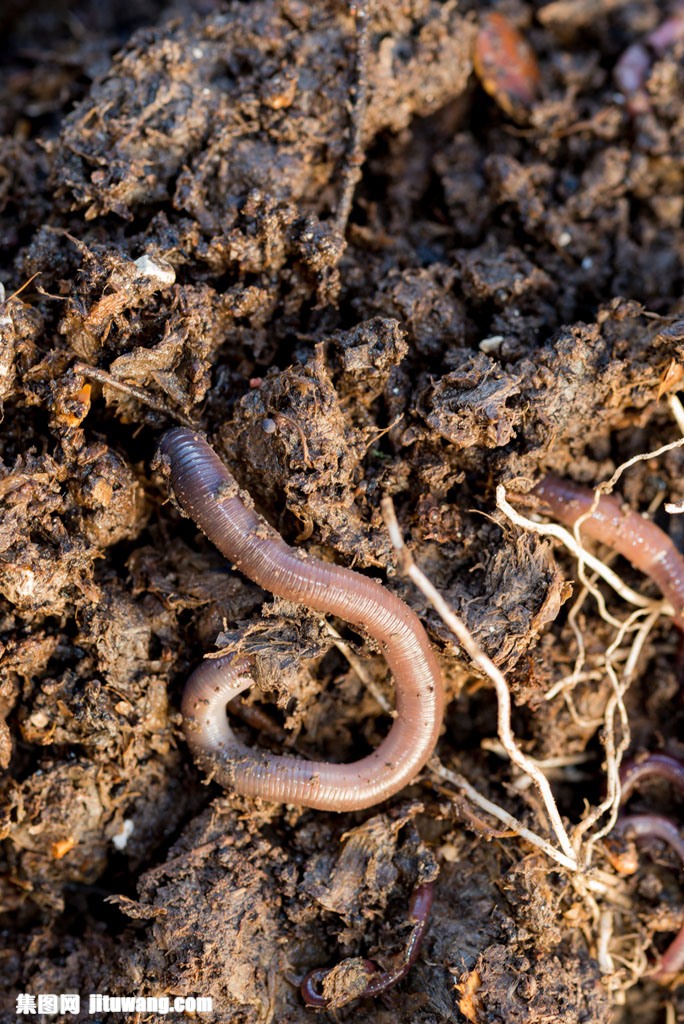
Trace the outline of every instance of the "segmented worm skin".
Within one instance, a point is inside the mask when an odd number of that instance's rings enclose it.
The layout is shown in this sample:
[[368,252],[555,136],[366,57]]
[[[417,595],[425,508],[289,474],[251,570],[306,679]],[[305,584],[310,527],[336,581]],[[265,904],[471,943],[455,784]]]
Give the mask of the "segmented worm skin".
[[[581,534],[605,544],[628,559],[636,568],[652,578],[675,611],[674,621],[680,630],[684,630],[684,559],[670,538],[655,524],[627,507],[616,497],[603,495],[591,514],[581,525]],[[594,500],[594,491],[549,474],[530,492],[543,501],[555,519],[572,528],[579,517],[591,510]]]
[[410,783],[431,755],[441,727],[444,700],[441,670],[424,630],[416,615],[399,599],[375,581],[349,569],[321,561],[289,547],[277,532],[245,502],[228,470],[205,439],[189,429],[177,428],[164,435],[160,447],[161,462],[168,468],[171,486],[180,506],[214,544],[240,571],[270,593],[322,613],[338,617],[368,633],[379,643],[395,679],[396,718],[386,738],[374,752],[353,764],[332,764],[254,750],[239,741],[230,728],[225,711],[226,703],[253,683],[250,658],[241,656],[207,660],[188,679],[182,703],[186,739],[197,761],[223,785],[250,796],[338,812],[365,808],[377,804]]

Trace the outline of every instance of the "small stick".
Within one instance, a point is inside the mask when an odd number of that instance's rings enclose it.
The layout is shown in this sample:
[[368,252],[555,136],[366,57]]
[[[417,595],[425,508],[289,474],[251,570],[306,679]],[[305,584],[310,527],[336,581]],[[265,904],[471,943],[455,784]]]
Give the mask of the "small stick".
[[390,704],[360,658],[354,652],[351,647],[342,637],[332,624],[323,618],[322,622],[326,630],[333,639],[333,643],[346,659],[352,669],[384,713],[390,715],[395,714]]
[[[646,598],[631,588],[611,569],[602,561],[585,550],[565,528],[553,523],[536,523],[515,510],[507,500],[505,488],[501,485],[497,489],[497,506],[509,520],[519,527],[542,536],[549,536],[560,540],[573,555],[600,576],[624,600],[638,607],[651,607],[653,603],[652,599]],[[619,622],[611,617],[605,617],[607,621],[619,627]],[[592,587],[587,586],[595,596],[600,593]],[[668,609],[670,614],[674,614],[674,609]]]
[[545,839],[530,830],[511,814],[482,795],[460,774],[452,771],[441,764],[437,758],[433,758],[429,763],[430,770],[450,783],[465,794],[472,802],[507,826],[514,833],[542,851],[553,860],[572,871],[577,869],[577,860],[574,856],[570,858],[554,847]]
[[552,826],[568,865],[574,870],[578,867],[577,858],[554,799],[548,780],[538,767],[518,749],[511,727],[511,702],[509,689],[502,673],[480,647],[461,619],[452,611],[432,583],[416,565],[404,542],[397,520],[392,499],[387,497],[382,500],[382,510],[392,543],[400,558],[402,569],[422,592],[457,638],[473,662],[493,683],[496,691],[498,704],[498,736],[512,762],[533,780],[539,790]]
[[349,148],[342,178],[342,187],[335,219],[335,227],[339,234],[344,235],[351,211],[354,193],[361,176],[361,168],[364,162],[363,133],[367,109],[368,85],[367,68],[370,45],[369,28],[369,0],[355,0],[351,7],[357,24],[356,53],[356,78],[355,95],[351,113],[351,128]]
[[125,393],[169,418],[177,420],[186,426],[195,429],[197,425],[180,411],[172,411],[162,402],[152,397],[143,389],[135,385],[127,384],[118,380],[106,371],[78,362],[72,367],[75,372],[105,385],[110,386]]

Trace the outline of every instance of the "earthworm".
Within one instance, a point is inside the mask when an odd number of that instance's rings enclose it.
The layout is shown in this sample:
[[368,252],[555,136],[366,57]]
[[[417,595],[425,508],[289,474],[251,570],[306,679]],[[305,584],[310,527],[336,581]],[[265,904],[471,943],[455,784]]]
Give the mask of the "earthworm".
[[[356,998],[368,998],[376,996],[397,984],[410,970],[417,958],[427,926],[434,893],[434,883],[430,882],[418,886],[413,892],[409,904],[409,919],[415,923],[408,942],[397,965],[387,970],[380,969],[374,961],[368,960],[364,961],[364,966],[370,976],[369,984]],[[304,1001],[308,1006],[316,1008],[326,1008],[330,1001],[319,993],[320,987],[325,978],[334,968],[316,968],[307,974],[301,984],[300,988]]]
[[[620,772],[621,782],[621,804],[626,803],[641,780],[648,777],[661,777],[675,785],[680,791],[684,793],[684,762],[665,754],[652,754],[639,762],[632,761],[623,765]],[[654,814],[622,815],[616,825],[616,831],[631,831],[636,839],[652,837],[658,838],[666,842],[677,852],[684,864],[684,841],[674,823],[665,817]],[[657,969],[651,977],[667,981],[671,975],[684,971],[684,926],[663,954]]]
[[[684,864],[684,841],[674,823],[664,816],[649,813],[637,815],[623,815],[616,824],[615,831],[631,833],[637,841],[641,839],[656,838],[666,843],[677,853]],[[665,981],[684,970],[684,925],[662,955],[657,968],[650,976],[658,980]]]
[[[605,544],[625,557],[638,569],[653,579],[666,599],[672,604],[675,613],[674,624],[684,630],[684,559],[668,536],[660,528],[631,509],[625,507],[617,497],[601,495],[594,508],[595,496],[593,491],[549,474],[530,492],[542,500],[554,517],[568,527],[573,527],[580,517],[589,513],[579,528],[583,534]],[[628,800],[638,782],[647,776],[661,776],[684,790],[684,764],[667,755],[655,753],[640,763],[632,762],[625,765],[621,773],[621,804]],[[658,838],[670,845],[684,862],[684,842],[675,824],[667,818],[656,814],[621,815],[614,829],[619,832],[631,831],[637,840],[652,837]],[[663,954],[653,977],[665,981],[672,975],[684,970],[684,926]]]
[[224,711],[228,701],[254,683],[251,657],[240,655],[207,660],[188,678],[182,701],[185,736],[197,762],[223,785],[248,796],[337,812],[367,808],[391,796],[412,781],[432,753],[442,724],[444,696],[439,664],[420,621],[409,607],[375,580],[341,566],[326,563],[289,547],[278,533],[254,510],[248,497],[241,496],[235,480],[209,444],[191,429],[175,428],[163,437],[160,446],[161,465],[168,471],[171,487],[182,510],[198,525],[212,543],[244,574],[273,595],[340,618],[363,631],[378,641],[395,679],[396,717],[387,736],[373,753],[352,764],[332,764],[254,750],[235,738]]
[[646,113],[650,108],[650,99],[645,86],[654,58],[664,56],[668,49],[680,42],[684,36],[684,6],[680,3],[675,8],[673,14],[642,39],[630,45],[621,55],[614,68],[615,83],[626,98],[629,111],[633,115]]
[[630,761],[623,764],[620,770],[621,792],[621,803],[625,803],[631,796],[635,788],[642,779],[650,777],[660,777],[673,784],[684,794],[684,764],[678,759],[662,753],[651,754],[641,761]]
[[581,524],[581,533],[608,546],[626,558],[639,570],[653,579],[666,599],[672,604],[675,613],[674,624],[684,631],[684,559],[668,535],[655,524],[623,504],[618,497],[602,495],[593,509],[595,496],[593,491],[553,475],[548,475],[530,492],[543,501],[555,518],[565,525],[572,528],[580,516],[591,513]]

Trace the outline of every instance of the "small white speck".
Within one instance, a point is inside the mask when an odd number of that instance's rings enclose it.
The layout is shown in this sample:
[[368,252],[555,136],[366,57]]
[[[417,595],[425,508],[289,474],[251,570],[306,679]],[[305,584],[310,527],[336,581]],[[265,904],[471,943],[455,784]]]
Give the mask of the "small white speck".
[[211,94],[211,89],[207,87],[206,87],[202,89],[202,95],[205,96],[210,96]]
[[563,231],[558,238],[558,245],[562,247],[566,247],[571,244],[572,238],[572,234],[568,231]]
[[592,257],[586,256],[588,257],[583,258],[581,262],[581,266],[583,270],[589,270],[593,268],[594,262]]
[[134,830],[134,824],[132,819],[124,819],[121,832],[112,837],[112,842],[117,850],[124,850]]
[[481,340],[478,346],[481,352],[488,354],[499,351],[499,350],[504,340],[504,335],[494,335]]
[[161,265],[147,255],[143,256],[135,260],[135,264],[138,270],[141,275],[158,281],[161,286],[169,286],[175,283],[176,277],[174,269],[169,264]]
[[202,59],[204,56],[204,50],[200,47],[194,47],[192,51],[193,57],[198,60]]
[[15,571],[17,577],[15,585],[16,593],[21,597],[29,597],[34,593],[36,585],[36,580],[35,573],[29,568],[20,568]]

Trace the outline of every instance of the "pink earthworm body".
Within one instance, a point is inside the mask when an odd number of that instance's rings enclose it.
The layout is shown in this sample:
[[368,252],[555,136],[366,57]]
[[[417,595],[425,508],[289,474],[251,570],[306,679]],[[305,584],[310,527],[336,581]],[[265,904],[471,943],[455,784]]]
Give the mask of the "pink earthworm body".
[[189,678],[183,695],[182,706],[186,739],[196,761],[222,785],[249,796],[337,812],[361,809],[380,803],[411,782],[431,755],[441,728],[444,700],[441,670],[422,625],[412,610],[375,580],[343,567],[323,562],[288,546],[280,536],[253,508],[211,446],[191,429],[177,428],[164,435],[160,447],[161,463],[168,469],[171,486],[179,505],[236,568],[273,595],[337,617],[366,632],[379,643],[395,679],[396,718],[386,738],[373,753],[350,765],[318,762],[252,749],[235,738],[225,712],[227,702],[253,684],[251,657],[229,656],[205,661]]
[[[684,763],[666,754],[652,754],[641,761],[629,761],[621,767],[621,804],[626,803],[640,782],[647,778],[662,778],[674,785],[684,795]],[[655,813],[621,815],[615,827],[616,832],[631,834],[637,842],[644,839],[658,839],[668,844],[678,855],[684,866],[684,839],[676,825],[670,819]],[[667,981],[684,970],[684,925],[662,955],[656,969],[650,976],[656,980]]]
[[553,517],[571,529],[581,515],[592,513],[580,526],[581,535],[601,542],[629,560],[633,566],[651,578],[657,584],[663,595],[673,606],[675,613],[674,623],[680,629],[684,629],[684,559],[668,535],[656,525],[622,503],[618,497],[602,495],[592,512],[595,492],[569,481],[547,474],[531,493],[543,501]]
[[[427,926],[434,893],[434,884],[430,882],[418,886],[412,894],[409,904],[409,919],[415,923],[408,942],[399,962],[395,967],[383,971],[373,960],[364,960],[364,966],[369,976],[369,981],[365,989],[357,998],[372,998],[396,985],[410,970],[417,958]],[[308,1006],[322,1009],[328,1007],[329,1001],[318,991],[325,978],[334,968],[316,968],[307,974],[301,984],[300,988],[304,1001]]]
[[[684,630],[684,559],[669,537],[655,524],[628,508],[616,497],[602,495],[594,508],[594,491],[548,474],[532,491],[561,523],[572,529],[580,516],[591,513],[581,524],[580,534],[603,543],[628,559],[634,567],[651,577],[675,611],[674,624]],[[621,803],[626,803],[641,780],[648,777],[662,777],[684,792],[684,764],[666,754],[653,754],[640,762],[630,761],[621,770]],[[674,849],[684,864],[684,841],[676,825],[666,817],[652,813],[636,815],[620,814],[614,831],[631,833],[637,841],[650,838],[660,839]],[[684,969],[684,926],[663,954],[652,978],[666,982]]]
[[[670,846],[678,855],[684,866],[684,841],[677,826],[667,817],[654,813],[621,815],[616,824],[615,832],[630,834],[638,841],[646,839],[658,839]],[[684,928],[683,926],[660,958],[657,968],[649,976],[657,980],[668,981],[673,976],[684,971]]]

